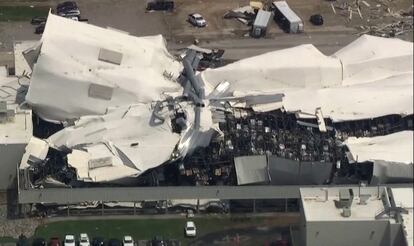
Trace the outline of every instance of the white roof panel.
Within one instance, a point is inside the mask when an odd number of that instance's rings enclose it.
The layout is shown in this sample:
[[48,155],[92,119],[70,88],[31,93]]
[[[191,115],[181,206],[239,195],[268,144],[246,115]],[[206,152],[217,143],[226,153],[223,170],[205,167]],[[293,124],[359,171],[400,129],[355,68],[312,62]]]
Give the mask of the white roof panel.
[[[148,37],[136,37],[119,32],[79,22],[75,22],[50,13],[42,39],[42,46],[38,60],[34,67],[29,90],[26,98],[28,102],[42,118],[52,121],[62,121],[70,119],[76,119],[83,115],[94,114],[103,114],[108,107],[127,105],[134,103],[144,103],[161,99],[161,94],[165,92],[180,92],[183,88],[173,80],[181,73],[182,65],[167,52],[164,40],[161,35]],[[91,97],[88,93],[91,84],[114,88],[111,99]],[[106,54],[105,60],[111,60],[112,63],[99,61],[99,55],[102,50],[113,51]],[[168,78],[164,74],[172,74],[172,79]]]
[[343,69],[344,85],[364,83],[378,80],[404,73],[410,73],[412,76],[413,68],[413,43],[394,38],[383,38],[367,35],[363,35],[350,44],[336,52],[332,57],[340,59],[343,65]]
[[201,73],[201,77],[206,85],[213,88],[223,81],[228,81],[230,84],[230,92],[256,93],[271,92],[279,89],[290,88],[319,88],[338,85],[342,82],[342,73],[341,64],[339,60],[335,58],[327,57],[312,45],[303,45],[292,48],[286,49],[271,52],[238,61],[216,69],[208,69]]
[[344,142],[349,149],[354,159],[360,162],[377,160],[381,160],[393,162],[397,162],[404,163],[408,164],[413,163],[413,151],[414,146],[413,141],[413,131],[404,131],[382,136],[375,137],[369,138],[362,138],[350,137]]
[[[82,117],[76,122],[74,126],[68,127],[52,135],[48,140],[53,148],[62,149],[77,149],[87,151],[89,155],[88,162],[85,161],[84,165],[90,166],[92,160],[99,162],[110,162],[111,165],[101,164],[93,165],[98,168],[89,169],[89,177],[93,171],[93,180],[111,180],[110,176],[112,171],[105,172],[104,170],[122,169],[127,176],[140,174],[148,169],[153,168],[165,162],[170,158],[172,153],[180,138],[179,134],[173,133],[168,120],[158,126],[151,123],[152,111],[151,106],[146,104],[141,104],[112,110],[107,114],[103,116],[88,116]],[[83,170],[87,167],[75,166],[78,170]],[[119,179],[119,173],[113,173],[115,179]],[[108,151],[107,144],[111,145],[111,151]],[[81,158],[79,154],[72,158]],[[98,176],[102,174],[105,178]],[[109,157],[111,159],[103,159]]]
[[[408,115],[413,113],[413,46],[411,42],[369,36],[365,35],[359,38],[348,46],[342,49],[330,57],[324,55],[311,45],[303,45],[296,47],[272,52],[238,61],[220,68],[204,70],[200,76],[206,85],[207,90],[213,88],[223,81],[230,83],[229,93],[236,97],[252,95],[259,98],[271,94],[285,94],[281,103],[270,103],[256,104],[253,108],[263,112],[278,109],[282,107],[287,111],[298,113],[302,116],[307,114],[311,117],[315,114],[315,110],[320,107],[324,116],[336,122],[353,120],[368,119],[393,114]],[[238,98],[239,102],[231,102],[236,105],[246,105],[243,98]]]

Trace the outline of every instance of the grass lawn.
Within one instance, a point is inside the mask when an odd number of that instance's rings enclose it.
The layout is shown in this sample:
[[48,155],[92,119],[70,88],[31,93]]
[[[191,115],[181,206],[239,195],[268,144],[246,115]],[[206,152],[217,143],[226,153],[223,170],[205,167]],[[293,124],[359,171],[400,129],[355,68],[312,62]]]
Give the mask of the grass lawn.
[[34,7],[32,8],[28,6],[1,6],[0,4],[0,21],[4,22],[5,21],[29,21],[33,18],[31,17],[40,16],[47,16],[49,9],[48,7]]
[[[152,239],[156,234],[165,238],[181,240],[185,245],[192,240],[184,238],[184,226],[186,219],[182,219],[151,219],[111,220],[97,220],[73,221],[55,222],[38,227],[35,233],[35,237],[42,237],[47,239],[54,236],[58,236],[62,239],[65,234],[74,234],[77,236],[81,233],[88,233],[89,237],[101,236],[106,239],[115,238],[121,239],[125,235],[130,235],[136,240]],[[241,219],[221,218],[192,218],[197,227],[197,236],[199,237],[214,232],[221,231],[225,229],[261,224],[265,220],[261,218],[245,218]]]

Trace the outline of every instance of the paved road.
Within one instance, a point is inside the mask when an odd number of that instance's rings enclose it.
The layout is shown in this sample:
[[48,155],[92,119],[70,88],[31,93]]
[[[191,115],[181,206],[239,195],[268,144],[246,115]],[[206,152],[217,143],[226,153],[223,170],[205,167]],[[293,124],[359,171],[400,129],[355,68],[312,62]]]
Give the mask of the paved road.
[[[355,35],[350,33],[337,34],[339,33],[324,32],[326,33],[303,34],[293,35],[286,34],[272,38],[256,39],[247,38],[241,39],[230,39],[206,42],[202,42],[198,45],[208,48],[221,48],[226,50],[224,57],[225,59],[236,60],[261,54],[280,49],[288,48],[303,44],[313,44],[323,53],[327,55],[331,55],[357,38],[359,38]],[[179,44],[169,43],[169,49],[173,50],[184,47],[189,44]]]
[[[224,58],[231,60],[236,60],[279,49],[291,47],[302,44],[312,43],[325,54],[329,55],[356,39],[355,29],[345,26],[341,18],[333,18],[322,27],[315,27],[307,25],[307,33],[297,35],[284,33],[273,23],[269,28],[268,33],[271,38],[259,39],[243,38],[241,33],[246,33],[246,27],[233,20],[223,20],[221,13],[242,0],[214,0],[214,9],[209,12],[206,3],[194,4],[184,0],[177,1],[181,4],[175,13],[154,12],[145,14],[145,1],[127,0],[77,0],[82,12],[82,16],[89,19],[89,23],[103,27],[109,26],[129,32],[133,35],[139,36],[161,34],[169,41],[169,48],[173,50],[187,46],[192,42],[194,37],[198,37],[201,42],[201,46],[227,49]],[[11,51],[13,42],[17,40],[27,40],[40,39],[39,35],[34,34],[34,27],[27,22],[0,22],[0,52]],[[184,22],[186,13],[202,7],[203,6],[211,25],[205,29],[194,29]],[[305,11],[304,16],[308,14],[305,10],[311,6],[306,2],[296,1],[302,3],[297,6],[299,12]],[[54,6],[58,0],[50,0],[36,3],[50,6]],[[412,41],[412,31],[402,38]],[[331,13],[330,7],[326,14]]]

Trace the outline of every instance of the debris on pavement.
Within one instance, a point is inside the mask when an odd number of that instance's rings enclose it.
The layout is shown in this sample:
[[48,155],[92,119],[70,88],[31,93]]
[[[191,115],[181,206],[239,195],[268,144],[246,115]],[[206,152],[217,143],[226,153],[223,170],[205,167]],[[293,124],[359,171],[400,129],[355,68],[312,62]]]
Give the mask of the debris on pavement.
[[363,30],[357,34],[359,35],[367,34],[371,35],[383,37],[394,37],[400,35],[409,31],[413,30],[413,23],[412,18],[411,20],[405,21],[400,21],[389,24],[385,24],[374,26],[360,26],[359,29]]
[[384,37],[394,37],[413,30],[413,5],[407,10],[397,10],[392,7],[393,0],[347,0],[339,0],[334,3],[330,3],[333,13],[344,17],[347,23],[355,22],[357,29],[361,31],[356,34],[361,35],[366,34]]
[[234,18],[246,25],[252,25],[256,15],[255,9],[252,6],[248,5],[250,6],[246,6],[234,9],[229,11],[224,14],[223,18],[226,19],[230,19]]

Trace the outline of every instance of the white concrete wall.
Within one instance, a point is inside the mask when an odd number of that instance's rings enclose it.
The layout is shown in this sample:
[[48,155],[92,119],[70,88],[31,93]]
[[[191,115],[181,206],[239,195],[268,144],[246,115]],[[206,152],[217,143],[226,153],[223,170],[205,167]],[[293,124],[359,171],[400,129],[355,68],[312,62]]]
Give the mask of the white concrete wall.
[[375,221],[332,221],[310,222],[306,223],[306,246],[330,246],[332,245],[339,246],[390,246],[390,226],[388,220],[377,220]]
[[0,190],[4,190],[8,189],[12,185],[13,181],[16,176],[16,172],[17,166],[20,162],[24,152],[26,144],[24,142],[19,144],[0,144]]

